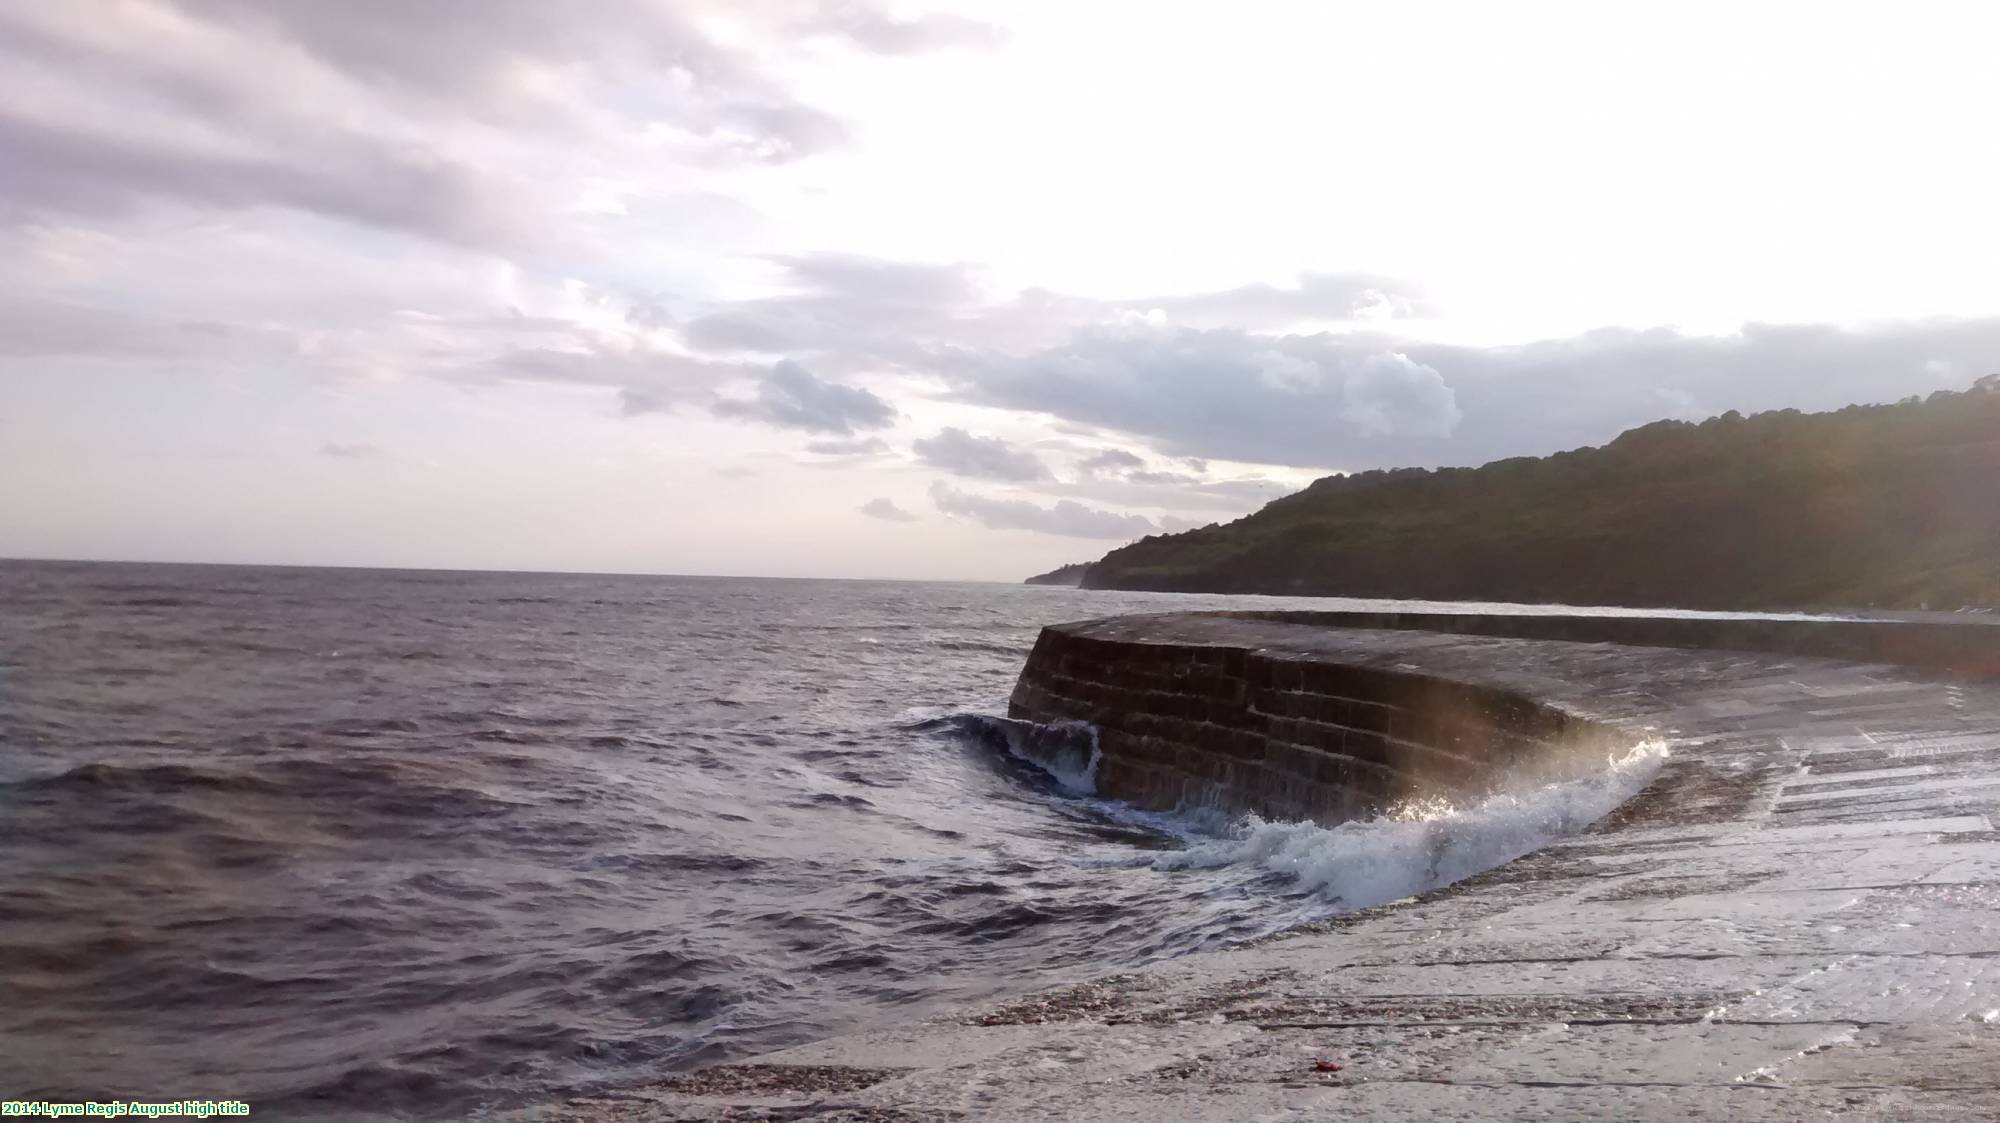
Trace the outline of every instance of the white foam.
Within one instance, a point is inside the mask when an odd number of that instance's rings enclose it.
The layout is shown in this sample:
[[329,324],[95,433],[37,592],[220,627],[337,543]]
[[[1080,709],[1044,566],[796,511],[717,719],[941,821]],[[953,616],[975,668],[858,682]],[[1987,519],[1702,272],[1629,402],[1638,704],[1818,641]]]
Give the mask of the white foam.
[[1102,758],[1096,727],[1088,722],[1066,720],[1046,723],[1008,722],[1005,726],[1010,753],[1041,768],[1067,793],[1073,796],[1088,796],[1096,793],[1096,774]]
[[1269,822],[1252,815],[1238,821],[1225,838],[1202,841],[1152,859],[1154,869],[1217,869],[1234,864],[1292,876],[1301,888],[1342,909],[1356,909],[1389,902],[1446,885],[1531,852],[1560,837],[1583,829],[1641,790],[1657,772],[1666,752],[1664,743],[1648,742],[1606,763],[1606,768],[1582,777],[1522,791],[1501,793],[1461,808],[1439,802],[1402,807],[1386,816],[1325,827],[1307,822]]

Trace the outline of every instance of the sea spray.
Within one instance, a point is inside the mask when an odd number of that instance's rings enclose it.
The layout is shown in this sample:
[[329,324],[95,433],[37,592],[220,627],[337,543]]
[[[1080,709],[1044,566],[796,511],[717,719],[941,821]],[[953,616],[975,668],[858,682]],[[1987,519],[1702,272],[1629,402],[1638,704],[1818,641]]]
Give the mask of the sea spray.
[[1501,792],[1462,807],[1433,799],[1402,805],[1381,816],[1327,827],[1309,822],[1273,822],[1251,815],[1236,821],[1222,838],[1195,839],[1184,849],[1153,856],[1151,866],[1163,870],[1212,870],[1236,865],[1289,876],[1300,888],[1344,912],[1386,903],[1449,884],[1521,856],[1589,826],[1643,788],[1657,772],[1667,750],[1663,742],[1646,742],[1609,761],[1604,769],[1576,778],[1524,790]]

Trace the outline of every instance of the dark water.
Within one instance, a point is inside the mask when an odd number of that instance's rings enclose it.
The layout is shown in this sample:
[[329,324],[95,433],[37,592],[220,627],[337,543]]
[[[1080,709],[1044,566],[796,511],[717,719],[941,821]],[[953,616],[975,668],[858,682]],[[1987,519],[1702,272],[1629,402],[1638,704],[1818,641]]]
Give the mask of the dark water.
[[1159,860],[1186,835],[1087,798],[1008,752],[993,727],[951,715],[998,713],[1041,623],[1121,612],[1272,601],[981,585],[0,563],[0,1096],[43,1099],[233,1097],[277,1118],[465,1117],[925,1012],[943,1003],[1014,992],[1241,938],[1333,907],[1273,862]]

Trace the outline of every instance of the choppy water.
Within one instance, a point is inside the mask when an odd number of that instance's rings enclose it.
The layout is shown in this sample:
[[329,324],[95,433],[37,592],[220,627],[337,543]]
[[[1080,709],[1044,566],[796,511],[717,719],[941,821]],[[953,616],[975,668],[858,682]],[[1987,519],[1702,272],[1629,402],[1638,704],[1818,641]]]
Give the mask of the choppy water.
[[977,716],[998,714],[1041,624],[1122,612],[1220,606],[1353,607],[1380,603],[1159,595],[991,585],[16,563],[0,563],[0,1095],[10,1099],[237,1098],[284,1118],[460,1118],[1089,975],[1242,938],[1475,871],[1601,815],[1645,778],[1643,761],[1580,784],[1420,819],[1341,826],[1192,823],[1089,798],[1087,730],[1024,735]]

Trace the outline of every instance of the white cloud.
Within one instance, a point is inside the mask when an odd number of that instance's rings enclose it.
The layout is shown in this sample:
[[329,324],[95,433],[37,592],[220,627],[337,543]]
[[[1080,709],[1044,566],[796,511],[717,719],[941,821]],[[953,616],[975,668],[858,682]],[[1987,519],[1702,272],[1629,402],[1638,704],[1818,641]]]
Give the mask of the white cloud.
[[1415,362],[1402,353],[1390,352],[1368,356],[1352,369],[1341,386],[1342,416],[1366,436],[1392,436],[1402,434],[1448,438],[1462,417],[1453,392],[1436,369]]

